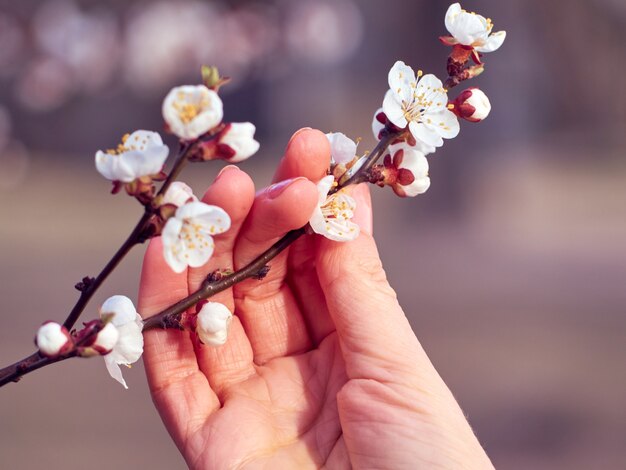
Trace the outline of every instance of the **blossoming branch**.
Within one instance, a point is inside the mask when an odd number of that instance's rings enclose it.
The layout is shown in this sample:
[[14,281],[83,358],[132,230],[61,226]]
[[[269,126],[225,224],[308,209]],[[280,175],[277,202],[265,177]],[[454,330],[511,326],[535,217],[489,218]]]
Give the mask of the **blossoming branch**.
[[450,35],[439,37],[442,43],[452,48],[447,61],[447,77],[445,81],[398,61],[390,69],[387,79],[389,88],[373,118],[372,130],[378,142],[372,151],[359,154],[356,142],[339,132],[327,134],[331,150],[331,161],[327,173],[317,184],[319,199],[307,225],[289,233],[237,272],[226,266],[209,274],[198,290],[143,322],[129,297],[113,295],[100,306],[98,318],[84,323],[80,329],[73,328],[93,295],[133,247],[157,236],[161,236],[164,262],[176,273],[205,265],[215,252],[214,239],[230,229],[231,219],[222,208],[201,202],[187,184],[177,180],[186,164],[219,160],[236,163],[251,157],[259,148],[253,123],[224,123],[223,103],[218,90],[229,81],[213,67],[203,67],[203,84],[174,87],[163,100],[162,111],[166,131],[179,137],[180,149],[171,170],[165,172],[165,163],[171,151],[156,131],[138,130],[125,135],[114,148],[96,151],[95,165],[98,172],[112,183],[112,193],[126,192],[144,207],[144,213],[126,240],[96,277],[86,277],[75,285],[81,295],[63,323],[46,322],[37,331],[35,341],[38,351],[0,371],[0,386],[17,381],[25,374],[56,362],[74,357],[102,356],[110,376],[127,388],[119,365],[129,366],[141,357],[143,350],[143,331],[153,328],[174,328],[193,331],[205,347],[218,347],[226,342],[233,313],[225,305],[207,300],[212,296],[250,277],[261,281],[271,268],[271,260],[301,236],[316,234],[338,242],[349,242],[359,236],[359,226],[352,221],[357,202],[345,191],[348,186],[365,182],[381,187],[389,186],[399,197],[414,197],[427,191],[431,184],[427,157],[460,133],[459,119],[475,123],[487,118],[491,108],[487,95],[477,87],[468,87],[451,100],[448,94],[452,88],[483,73],[485,66],[482,55],[499,49],[507,35],[503,30],[494,34],[492,20],[462,9],[458,2],[449,7],[444,23]]

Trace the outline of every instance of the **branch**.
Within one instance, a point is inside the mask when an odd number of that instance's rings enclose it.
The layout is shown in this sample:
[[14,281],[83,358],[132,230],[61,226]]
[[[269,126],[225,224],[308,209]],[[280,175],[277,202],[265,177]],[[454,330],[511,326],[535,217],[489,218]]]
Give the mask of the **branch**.
[[[307,233],[308,225],[298,229],[290,231],[268,249],[243,268],[216,281],[206,281],[199,290],[179,301],[175,304],[144,321],[144,331],[156,328],[170,328],[174,326],[180,326],[180,317],[183,312],[190,308],[201,300],[209,298],[218,293],[223,291],[244,280],[258,276],[268,263],[294,242],[301,236]],[[370,154],[366,158],[366,160],[356,173],[343,183],[336,186],[331,193],[335,193],[349,185],[367,181],[369,171],[376,162],[384,153],[392,141],[397,137],[398,133],[391,131],[387,131]]]
[[[267,264],[299,238],[308,232],[309,225],[289,232],[268,249],[240,270],[214,281],[206,281],[199,290],[146,320],[144,324],[144,331],[157,328],[180,328],[180,315],[201,300],[208,298],[249,278],[262,277],[267,269]],[[155,213],[151,205],[146,205],[146,211],[124,243],[97,277],[86,281],[79,300],[70,313],[65,323],[66,328],[71,328],[75,323],[94,293],[134,245],[143,242],[141,235],[149,218]],[[25,358],[0,370],[0,387],[10,382],[17,382],[23,376],[42,367],[77,356],[76,351],[53,358],[47,358],[36,352]],[[391,143],[399,135],[389,130],[379,142],[356,173],[346,181],[334,187],[332,194],[350,185],[367,181],[369,171]],[[173,168],[157,195],[162,195],[182,169],[195,144],[188,144],[183,147]]]

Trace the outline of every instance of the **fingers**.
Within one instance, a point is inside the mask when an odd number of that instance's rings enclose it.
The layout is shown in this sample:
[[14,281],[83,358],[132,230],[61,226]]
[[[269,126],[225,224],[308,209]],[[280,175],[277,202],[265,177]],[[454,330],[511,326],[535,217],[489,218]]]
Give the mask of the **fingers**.
[[296,132],[292,137],[289,142],[284,156],[279,164],[274,176],[273,183],[300,176],[307,178],[316,184],[322,178],[329,167],[330,157],[330,146],[327,138],[321,131],[308,128],[303,128]]
[[[144,333],[144,362],[151,394],[164,422],[180,448],[188,435],[202,426],[209,415],[219,407],[219,402],[203,373],[199,370],[189,333],[175,330],[152,330]],[[150,241],[144,260],[139,291],[139,310],[144,318],[154,315],[187,295],[187,276],[185,272],[178,274],[173,272],[164,261],[161,239],[156,238]]]
[[[254,352],[254,359],[257,364],[262,364],[273,358],[305,351],[310,347],[310,343],[306,326],[298,310],[297,304],[289,288],[285,283],[287,251],[284,251],[269,263],[270,271],[261,283],[254,279],[249,279],[235,286],[234,291],[237,310]],[[235,267],[240,270],[289,231],[305,225],[317,201],[317,190],[314,184],[304,178],[297,178],[272,185],[258,196],[237,242],[235,253]]]
[[[287,281],[296,299],[314,345],[316,345],[334,329],[334,325],[328,314],[315,269],[315,253],[318,240],[314,237],[307,236],[298,240],[290,247],[288,259],[289,264]],[[288,144],[286,152],[278,167],[273,181],[278,181],[299,176],[303,176],[316,183],[325,175],[330,163],[330,147],[327,137],[322,132],[308,128],[304,128],[295,133]]]
[[362,228],[361,234],[353,242],[339,243],[325,239],[321,239],[317,259],[317,269],[321,288],[324,293],[330,314],[335,324],[346,363],[348,378],[365,378],[393,382],[415,376],[416,367],[431,370],[432,366],[418,342],[397,300],[395,293],[387,281],[371,231],[371,211],[368,191],[364,184],[353,189],[352,194],[357,203],[356,221]]
[[[249,212],[254,200],[254,184],[248,175],[234,166],[228,166],[223,169],[204,195],[202,201],[208,204],[219,206],[227,212],[231,219],[231,227],[227,232],[216,237],[214,255],[206,265],[200,268],[188,269],[189,293],[197,290],[208,274],[218,269],[234,269],[233,251],[235,243],[242,225]],[[236,315],[229,329],[228,341],[223,346],[215,347],[203,345],[193,336],[199,366],[208,378],[212,389],[221,397],[229,386],[246,379],[255,374],[251,345]],[[214,296],[210,300],[224,304],[236,314],[232,290],[228,289]]]

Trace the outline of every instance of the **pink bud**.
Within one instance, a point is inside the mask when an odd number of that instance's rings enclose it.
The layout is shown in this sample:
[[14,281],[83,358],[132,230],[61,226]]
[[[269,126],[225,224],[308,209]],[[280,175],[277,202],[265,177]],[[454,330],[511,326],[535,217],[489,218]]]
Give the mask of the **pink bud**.
[[58,323],[52,322],[46,322],[38,330],[36,338],[36,344],[41,354],[47,357],[56,357],[69,351],[73,348],[73,341],[67,329]]
[[459,117],[472,122],[478,122],[483,120],[489,115],[491,108],[490,101],[484,92],[478,88],[472,87],[463,91],[451,104],[453,106],[451,110]]
[[108,322],[104,327],[97,335],[94,342],[91,347],[101,355],[105,355],[112,351],[116,344],[119,338],[119,332],[117,328],[112,324],[114,323]]

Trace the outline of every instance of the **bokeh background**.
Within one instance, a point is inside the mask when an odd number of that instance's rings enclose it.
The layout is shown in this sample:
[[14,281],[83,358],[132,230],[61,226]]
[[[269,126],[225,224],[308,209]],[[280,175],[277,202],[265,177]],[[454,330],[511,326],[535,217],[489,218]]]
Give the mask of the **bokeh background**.
[[[375,190],[375,231],[389,276],[420,340],[461,404],[498,469],[626,469],[626,101],[626,2],[620,0],[541,1],[537,0],[466,0],[462,6],[494,18],[495,30],[507,29],[507,40],[501,50],[485,57],[487,72],[472,83],[486,90],[494,107],[490,117],[479,126],[463,122],[461,135],[430,157],[432,186],[424,196],[400,201],[389,191]],[[161,130],[160,101],[172,85],[197,82],[200,64],[215,64],[236,80],[223,90],[227,120],[253,120],[263,150],[243,166],[260,186],[266,185],[290,135],[304,125],[362,138],[362,150],[374,146],[369,123],[385,92],[387,71],[397,58],[444,77],[447,49],[437,41],[449,2],[440,0],[190,1],[6,1],[0,2],[0,358],[3,366],[31,352],[33,332],[44,319],[61,319],[78,295],[71,286],[83,276],[95,274],[124,238],[141,211],[128,197],[108,195],[110,185],[93,170],[94,151],[115,145],[123,134],[138,128]],[[141,364],[126,373],[128,392],[108,377],[102,364],[95,359],[54,364],[0,390],[0,468],[25,469],[185,468],[150,401]],[[90,306],[91,316],[106,296],[120,292],[135,299],[142,249],[135,250]],[[200,193],[219,169],[220,165],[193,166],[183,176]]]

